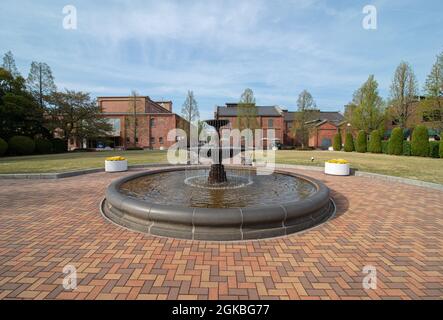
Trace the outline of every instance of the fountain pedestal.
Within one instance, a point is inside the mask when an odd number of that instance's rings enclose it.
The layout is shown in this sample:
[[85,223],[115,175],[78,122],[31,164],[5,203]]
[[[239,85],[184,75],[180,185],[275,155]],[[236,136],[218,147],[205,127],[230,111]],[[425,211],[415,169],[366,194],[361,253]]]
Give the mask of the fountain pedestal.
[[222,163],[223,159],[222,149],[220,146],[220,139],[221,137],[220,132],[220,128],[228,124],[230,120],[206,120],[205,122],[216,129],[218,136],[218,163],[211,165],[208,178],[208,183],[213,184],[217,184],[227,182],[227,178],[226,173],[224,167]]

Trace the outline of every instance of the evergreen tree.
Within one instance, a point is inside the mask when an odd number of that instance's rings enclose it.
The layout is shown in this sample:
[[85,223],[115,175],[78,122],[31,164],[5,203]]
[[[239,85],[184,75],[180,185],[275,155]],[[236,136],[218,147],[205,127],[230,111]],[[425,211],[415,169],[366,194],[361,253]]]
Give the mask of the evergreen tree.
[[57,90],[54,82],[54,78],[52,74],[51,68],[46,63],[38,62],[33,61],[31,65],[30,71],[27,80],[27,84],[28,88],[33,95],[39,103],[42,108],[44,107],[47,99],[51,94]]

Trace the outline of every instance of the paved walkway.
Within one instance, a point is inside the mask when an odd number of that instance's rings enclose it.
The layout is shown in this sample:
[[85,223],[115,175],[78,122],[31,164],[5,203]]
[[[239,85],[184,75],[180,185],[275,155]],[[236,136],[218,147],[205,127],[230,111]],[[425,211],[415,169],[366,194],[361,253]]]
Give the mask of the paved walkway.
[[[125,230],[104,220],[99,212],[99,204],[107,185],[122,174],[98,173],[59,180],[0,180],[0,298],[63,299],[244,299],[306,299],[391,298],[406,299],[424,298],[443,299],[443,192],[360,177],[330,177],[318,172],[299,171],[325,182],[331,189],[338,208],[338,215],[332,220],[312,230],[283,238],[248,242],[226,243],[184,241],[148,236]],[[69,264],[77,267],[78,287],[73,292],[63,289],[63,268]],[[377,273],[377,289],[367,290],[362,288],[363,268],[367,265],[375,266]]]

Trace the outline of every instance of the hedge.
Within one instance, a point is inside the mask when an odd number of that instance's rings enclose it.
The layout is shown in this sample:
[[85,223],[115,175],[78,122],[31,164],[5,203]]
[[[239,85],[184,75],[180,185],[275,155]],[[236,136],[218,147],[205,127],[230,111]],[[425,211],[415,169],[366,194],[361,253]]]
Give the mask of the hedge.
[[52,145],[51,141],[44,139],[35,139],[35,152],[39,154],[48,154],[52,152]]
[[388,150],[389,148],[389,142],[388,140],[384,140],[381,142],[382,152],[384,154],[389,154]]
[[353,137],[351,133],[347,133],[345,137],[344,151],[346,152],[350,152],[354,151],[354,146]]
[[400,128],[394,128],[392,131],[391,136],[389,140],[388,151],[389,154],[394,155],[401,155],[403,152],[403,130]]
[[440,141],[439,148],[439,152],[440,158],[443,158],[443,137]]
[[403,143],[403,148],[402,155],[407,156],[411,156],[411,145],[410,141],[404,140]]
[[414,156],[418,156],[425,157],[429,156],[429,152],[430,148],[429,142],[428,129],[423,125],[418,125],[413,131],[412,135],[411,144],[411,154]]
[[382,151],[382,145],[380,133],[380,130],[373,130],[371,133],[369,140],[368,149],[369,152],[374,153],[381,153]]
[[10,139],[8,143],[9,147],[9,151],[11,154],[18,155],[29,155],[33,153],[35,149],[35,143],[31,138],[24,136],[15,136]]
[[430,147],[429,152],[429,156],[433,158],[439,158],[440,156],[439,151],[439,147],[440,143],[437,141],[430,141],[429,144]]
[[56,138],[51,140],[52,145],[52,149],[54,153],[62,153],[67,152],[67,142],[61,139]]
[[1,138],[0,139],[0,156],[4,156],[2,155],[6,154],[7,148],[8,150],[8,145],[6,141]]
[[360,153],[364,153],[367,152],[367,137],[365,131],[361,130],[358,133],[356,140],[355,147],[356,151]]
[[333,150],[336,151],[340,151],[342,148],[341,134],[339,133],[335,135],[333,141]]

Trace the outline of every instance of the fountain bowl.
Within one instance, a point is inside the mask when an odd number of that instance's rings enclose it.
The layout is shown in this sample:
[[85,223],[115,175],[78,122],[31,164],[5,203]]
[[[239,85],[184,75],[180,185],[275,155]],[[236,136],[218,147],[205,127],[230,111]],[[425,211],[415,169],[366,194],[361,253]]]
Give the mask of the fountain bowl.
[[[116,224],[132,230],[152,235],[193,240],[220,241],[236,241],[269,238],[287,235],[311,228],[328,220],[335,212],[335,206],[330,197],[329,189],[321,182],[312,178],[289,172],[277,170],[273,175],[282,175],[283,179],[294,178],[296,183],[302,183],[311,189],[307,197],[299,198],[294,196],[294,200],[287,198],[268,204],[262,204],[242,206],[234,203],[232,207],[203,207],[190,204],[171,201],[155,201],[156,194],[150,194],[148,199],[141,199],[123,192],[122,186],[138,179],[147,180],[167,174],[171,176],[177,175],[182,176],[184,171],[195,170],[208,170],[210,167],[196,166],[185,166],[156,169],[127,176],[113,181],[106,190],[106,196],[101,205],[102,214],[109,220]],[[255,168],[246,168],[242,167],[235,170],[247,170],[255,172]],[[243,195],[240,189],[234,190],[240,199]]]

